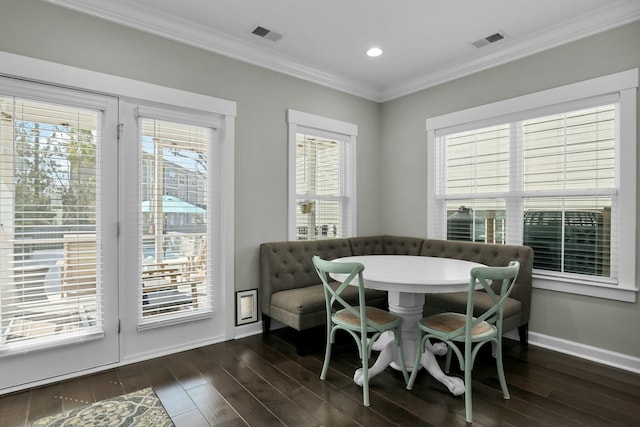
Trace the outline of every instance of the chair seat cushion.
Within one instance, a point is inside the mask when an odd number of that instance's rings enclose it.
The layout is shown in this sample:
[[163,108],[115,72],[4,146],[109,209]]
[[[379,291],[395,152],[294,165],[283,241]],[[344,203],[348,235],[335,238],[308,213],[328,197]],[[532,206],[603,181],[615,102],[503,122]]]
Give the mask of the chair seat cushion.
[[[425,318],[420,321],[420,324],[434,330],[440,331],[446,333],[452,332],[466,325],[466,315],[458,313],[441,313]],[[493,329],[492,325],[485,321],[483,321],[472,328],[472,336],[477,336],[485,334]]]
[[[397,316],[387,311],[372,307],[367,306],[365,309],[365,315],[370,321],[380,325],[384,325],[398,320]],[[343,309],[336,312],[335,319],[356,326],[360,326],[360,318],[347,309]],[[360,306],[354,306],[353,308],[358,311],[360,310]]]
[[[468,292],[458,292],[452,293],[430,294],[426,295],[426,305],[430,309],[425,311],[430,314],[435,311],[440,312],[451,312],[466,313]],[[482,314],[493,306],[492,300],[486,292],[476,291],[474,298],[474,315],[477,316]],[[508,318],[512,316],[518,316],[521,312],[521,302],[512,298],[507,298],[504,305],[504,319]]]

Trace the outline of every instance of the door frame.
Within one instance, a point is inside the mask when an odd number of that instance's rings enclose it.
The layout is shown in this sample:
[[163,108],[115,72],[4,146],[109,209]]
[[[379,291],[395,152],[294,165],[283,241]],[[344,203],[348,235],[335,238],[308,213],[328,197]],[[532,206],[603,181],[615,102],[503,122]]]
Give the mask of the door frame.
[[[0,394],[8,393],[35,386],[57,381],[187,349],[223,341],[234,338],[234,185],[234,154],[236,103],[231,101],[83,69],[0,51],[0,75],[34,81],[57,86],[116,97],[122,99],[136,99],[190,109],[197,109],[218,115],[222,122],[221,134],[222,148],[220,200],[219,199],[221,222],[215,232],[221,246],[217,254],[219,270],[218,283],[213,284],[220,287],[216,302],[216,332],[206,330],[200,322],[187,322],[173,328],[166,335],[173,339],[187,329],[200,331],[188,339],[167,345],[166,341],[158,340],[153,348],[143,352],[129,352],[120,345],[122,338],[114,342],[112,349],[117,348],[117,359],[100,365],[80,366],[69,357],[63,370],[49,371],[20,384],[0,385]],[[105,227],[107,233],[120,234],[117,247],[122,248],[122,235],[119,221],[114,220],[122,214],[121,209]],[[119,267],[109,272],[106,277],[112,274],[120,278],[107,281],[116,284],[116,290],[125,286],[122,272]],[[123,325],[117,320],[123,317],[121,313],[109,320],[109,328],[123,332]],[[116,249],[116,239],[112,239],[114,248],[106,248],[120,258],[113,265],[122,263],[122,250]],[[46,357],[64,357],[54,349],[45,349],[42,354]],[[118,203],[114,202],[110,209],[115,209],[127,201],[122,199],[122,191],[118,191]],[[109,306],[122,307],[122,296],[120,291],[120,301],[109,302]],[[119,127],[114,127],[107,132],[117,133]],[[122,168],[122,155],[120,151],[118,162]],[[13,356],[9,356],[4,360],[0,359],[2,365]],[[114,180],[112,184],[122,186]],[[203,336],[202,331],[207,331]]]

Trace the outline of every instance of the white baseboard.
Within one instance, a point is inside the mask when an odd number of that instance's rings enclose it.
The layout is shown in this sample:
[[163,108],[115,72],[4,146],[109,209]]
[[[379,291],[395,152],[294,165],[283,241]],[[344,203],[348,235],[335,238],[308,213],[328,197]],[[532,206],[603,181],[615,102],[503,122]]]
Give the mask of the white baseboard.
[[[530,345],[536,346],[555,351],[616,368],[640,374],[640,358],[627,355],[555,337],[533,332],[529,332],[528,340]],[[262,322],[258,322],[249,325],[237,326],[235,337],[237,339],[257,334],[262,333]],[[517,330],[513,330],[506,333],[504,336],[514,340],[519,341],[519,336]],[[284,326],[280,323],[272,320],[272,325],[271,329],[274,330]]]
[[262,321],[258,321],[260,322],[256,322],[244,325],[236,326],[235,329],[235,339],[238,339],[258,334],[262,333]]
[[[534,332],[529,332],[529,344],[559,352],[613,367],[627,371],[640,374],[640,358],[587,345],[570,341],[563,339]],[[504,335],[510,338],[513,331]],[[518,333],[514,333],[516,341]]]

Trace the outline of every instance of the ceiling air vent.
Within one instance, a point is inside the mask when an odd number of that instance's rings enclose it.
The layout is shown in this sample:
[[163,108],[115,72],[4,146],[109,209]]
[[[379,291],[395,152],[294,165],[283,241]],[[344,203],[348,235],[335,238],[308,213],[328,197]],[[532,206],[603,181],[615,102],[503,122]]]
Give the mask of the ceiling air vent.
[[471,44],[477,48],[479,48],[485,46],[489,44],[494,43],[505,38],[505,34],[502,32],[497,32],[484,38],[476,41]]
[[261,26],[256,26],[251,33],[258,36],[275,42],[279,41],[282,37],[282,34],[277,33],[270,30]]

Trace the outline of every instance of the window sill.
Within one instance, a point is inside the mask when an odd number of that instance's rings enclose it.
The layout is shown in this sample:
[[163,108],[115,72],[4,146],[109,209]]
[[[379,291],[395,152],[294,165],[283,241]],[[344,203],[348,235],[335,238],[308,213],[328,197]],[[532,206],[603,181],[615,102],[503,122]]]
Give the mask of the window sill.
[[553,277],[534,274],[532,287],[536,289],[541,289],[593,297],[625,302],[635,303],[637,299],[638,288],[623,288],[617,285],[589,282],[582,282],[574,280],[568,280],[565,278]]

